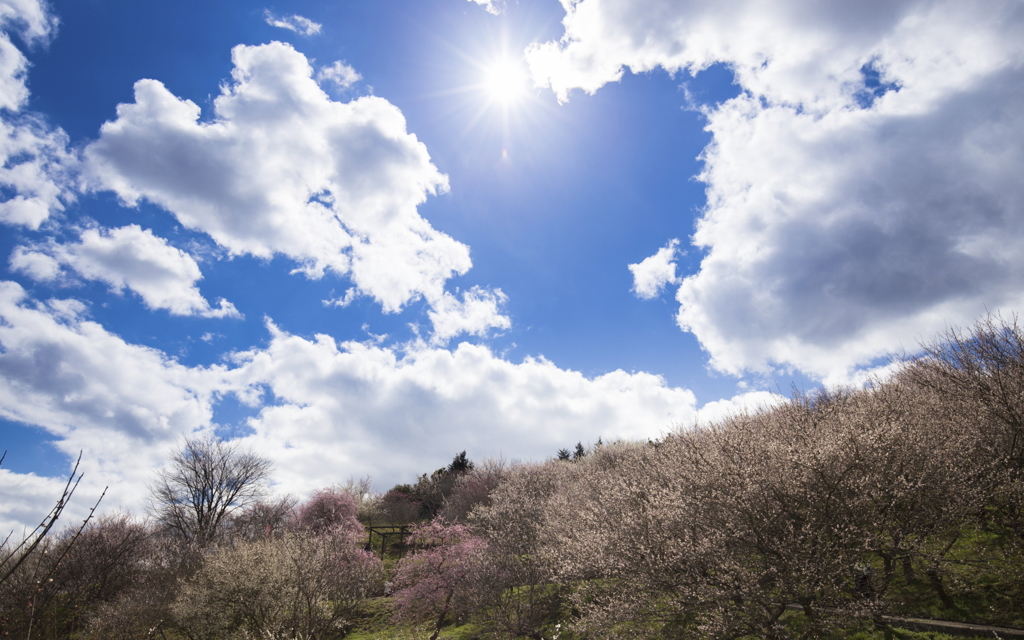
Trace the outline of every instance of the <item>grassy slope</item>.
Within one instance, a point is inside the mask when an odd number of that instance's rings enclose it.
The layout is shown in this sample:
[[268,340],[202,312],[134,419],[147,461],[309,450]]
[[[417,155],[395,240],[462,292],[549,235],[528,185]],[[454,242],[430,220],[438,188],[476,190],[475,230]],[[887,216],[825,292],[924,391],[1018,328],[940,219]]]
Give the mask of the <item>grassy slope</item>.
[[[1019,582],[1008,582],[990,569],[994,567],[1024,566],[1024,558],[1015,557],[1000,538],[984,531],[973,530],[967,532],[948,553],[943,569],[943,581],[955,605],[953,609],[945,609],[927,580],[923,568],[919,567],[909,576],[899,571],[888,593],[891,615],[1024,628],[1024,589]],[[395,625],[391,619],[391,599],[382,597],[369,599],[361,609],[348,640],[424,640],[431,635],[432,625]],[[954,636],[931,632],[918,633],[899,629],[880,630],[865,622],[858,626],[839,630],[829,635],[827,640],[948,640]],[[471,640],[488,637],[485,628],[475,624],[453,623],[443,629],[439,638],[446,640]],[[580,640],[569,629],[566,614],[558,640]],[[390,573],[397,563],[398,554],[390,550],[384,562]],[[799,627],[799,614],[795,614],[794,626]]]

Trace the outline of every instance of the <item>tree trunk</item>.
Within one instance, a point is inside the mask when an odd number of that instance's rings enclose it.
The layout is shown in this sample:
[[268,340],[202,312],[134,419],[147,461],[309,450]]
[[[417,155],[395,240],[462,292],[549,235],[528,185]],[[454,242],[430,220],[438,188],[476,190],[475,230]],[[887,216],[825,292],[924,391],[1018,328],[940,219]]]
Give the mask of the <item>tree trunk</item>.
[[882,591],[885,591],[891,582],[895,572],[895,568],[892,554],[882,554],[883,562],[883,580]]
[[437,640],[438,637],[449,609],[450,603],[454,595],[454,591],[450,591],[446,598],[444,606],[435,624],[435,629],[429,640]]
[[902,567],[905,581],[909,584],[915,579],[915,575],[913,567],[912,559],[908,556],[904,556],[902,559]]
[[956,607],[942,584],[941,577],[936,569],[932,568],[926,572],[929,579],[930,584],[942,603],[943,608],[948,610]]

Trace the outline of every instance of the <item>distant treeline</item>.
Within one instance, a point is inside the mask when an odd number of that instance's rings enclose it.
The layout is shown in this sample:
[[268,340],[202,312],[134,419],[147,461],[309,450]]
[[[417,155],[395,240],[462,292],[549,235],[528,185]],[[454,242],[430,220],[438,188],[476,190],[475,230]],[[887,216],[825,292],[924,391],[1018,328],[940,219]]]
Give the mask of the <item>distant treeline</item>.
[[[967,331],[951,331],[925,347],[922,356],[897,362],[889,376],[863,387],[797,394],[787,403],[733,416],[710,426],[684,425],[659,441],[601,443],[536,464],[472,463],[463,451],[445,468],[379,495],[364,481],[326,489],[306,500],[266,502],[259,490],[271,471],[265,460],[213,440],[189,442],[154,485],[154,508],[148,525],[124,514],[89,522],[84,528],[4,545],[0,561],[0,634],[49,638],[342,638],[358,626],[364,600],[386,594],[396,623],[427,623],[434,638],[450,623],[469,624],[479,638],[814,638],[901,613],[1024,627],[1024,333],[1015,322],[991,316]],[[365,525],[416,524],[398,555],[381,557],[368,547]]]

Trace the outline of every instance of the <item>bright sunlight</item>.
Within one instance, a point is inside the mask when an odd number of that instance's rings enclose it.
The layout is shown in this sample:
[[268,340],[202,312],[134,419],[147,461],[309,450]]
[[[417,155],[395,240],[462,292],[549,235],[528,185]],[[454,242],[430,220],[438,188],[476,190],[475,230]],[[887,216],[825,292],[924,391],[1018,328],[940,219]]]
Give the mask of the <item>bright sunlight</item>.
[[483,87],[491,101],[506,104],[514,103],[526,95],[528,84],[528,77],[522,66],[516,61],[504,57],[497,60],[484,69],[484,76]]

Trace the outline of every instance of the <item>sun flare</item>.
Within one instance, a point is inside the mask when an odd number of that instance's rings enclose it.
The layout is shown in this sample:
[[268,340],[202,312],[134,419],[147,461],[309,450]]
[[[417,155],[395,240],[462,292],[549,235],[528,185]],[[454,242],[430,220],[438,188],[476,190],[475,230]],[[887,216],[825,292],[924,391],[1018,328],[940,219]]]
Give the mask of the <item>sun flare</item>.
[[503,104],[510,104],[517,101],[526,95],[528,85],[526,71],[519,62],[506,58],[502,58],[495,61],[484,70],[483,88],[491,101]]

